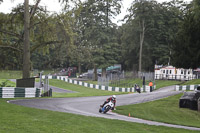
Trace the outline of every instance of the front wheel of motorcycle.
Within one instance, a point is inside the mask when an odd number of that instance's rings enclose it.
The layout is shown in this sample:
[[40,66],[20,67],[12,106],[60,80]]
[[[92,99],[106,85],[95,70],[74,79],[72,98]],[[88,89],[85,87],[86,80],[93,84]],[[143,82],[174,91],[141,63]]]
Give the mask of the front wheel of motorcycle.
[[104,114],[108,112],[111,108],[110,106],[107,106],[104,111],[103,114],[104,112]]
[[100,107],[99,112],[100,114],[102,111]]

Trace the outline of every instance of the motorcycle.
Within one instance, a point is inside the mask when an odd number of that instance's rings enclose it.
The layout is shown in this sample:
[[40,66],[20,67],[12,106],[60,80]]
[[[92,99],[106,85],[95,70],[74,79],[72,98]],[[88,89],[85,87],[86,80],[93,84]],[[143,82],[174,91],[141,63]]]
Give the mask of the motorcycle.
[[137,85],[136,90],[138,93],[141,93],[140,87],[138,86]]
[[139,85],[136,84],[134,87],[136,92],[141,93],[141,89],[140,89]]
[[114,107],[114,103],[111,101],[107,103],[102,107],[100,106],[99,112],[102,113],[107,113],[108,111]]

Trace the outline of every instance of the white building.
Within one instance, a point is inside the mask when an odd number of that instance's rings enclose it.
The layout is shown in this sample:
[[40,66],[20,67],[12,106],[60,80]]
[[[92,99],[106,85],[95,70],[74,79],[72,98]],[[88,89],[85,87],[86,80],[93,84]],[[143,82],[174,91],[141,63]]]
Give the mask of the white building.
[[155,65],[155,79],[165,79],[180,80],[189,80],[196,79],[196,75],[194,74],[193,73],[193,69],[186,69],[180,68],[176,68],[172,66],[165,66],[159,65]]

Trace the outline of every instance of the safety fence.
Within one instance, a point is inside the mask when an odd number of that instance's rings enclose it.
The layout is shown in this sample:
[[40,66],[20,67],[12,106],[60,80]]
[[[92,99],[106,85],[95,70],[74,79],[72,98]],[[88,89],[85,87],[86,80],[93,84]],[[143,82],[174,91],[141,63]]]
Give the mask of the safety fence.
[[[47,78],[52,79],[56,79],[64,81],[70,83],[77,85],[79,85],[91,88],[97,89],[110,91],[123,92],[136,92],[135,88],[134,87],[130,88],[125,88],[115,87],[100,85],[92,84],[81,81],[77,81],[77,80],[70,79],[66,76],[50,76]],[[150,92],[150,88],[149,86],[145,86],[140,88],[141,90],[141,92]],[[153,90],[155,87],[154,85]]]
[[186,91],[197,90],[197,87],[200,86],[200,84],[198,85],[182,85],[184,86],[176,85],[175,87],[175,91]]
[[0,98],[11,98],[24,97],[26,98],[39,97],[41,96],[41,92],[40,89],[36,88],[23,88],[7,87],[1,87],[0,90]]

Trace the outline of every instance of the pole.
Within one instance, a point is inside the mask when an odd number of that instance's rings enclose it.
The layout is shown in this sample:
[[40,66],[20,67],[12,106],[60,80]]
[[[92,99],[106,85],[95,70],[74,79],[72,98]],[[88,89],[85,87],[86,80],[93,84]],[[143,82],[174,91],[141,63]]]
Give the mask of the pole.
[[40,81],[39,88],[43,87],[42,86],[42,76],[43,72],[42,70],[39,74],[40,78]]
[[143,87],[144,93],[146,91],[145,88],[145,76],[143,76]]

